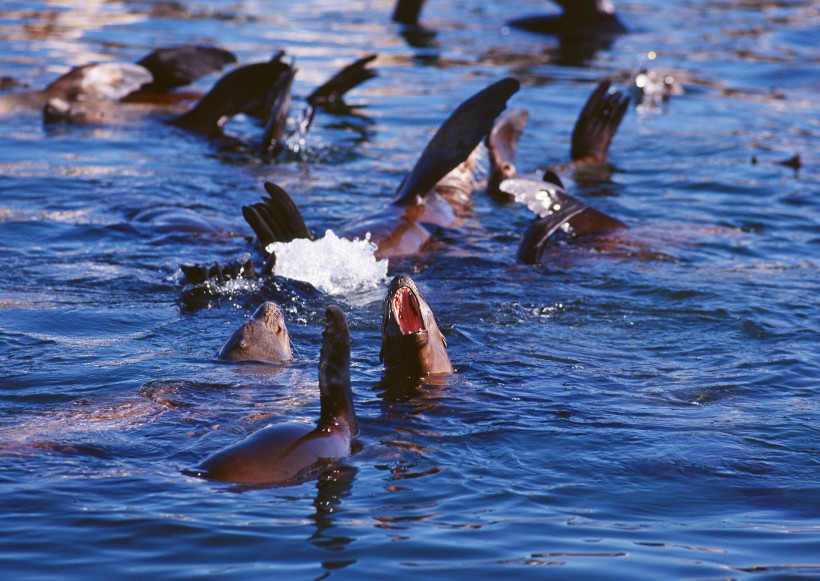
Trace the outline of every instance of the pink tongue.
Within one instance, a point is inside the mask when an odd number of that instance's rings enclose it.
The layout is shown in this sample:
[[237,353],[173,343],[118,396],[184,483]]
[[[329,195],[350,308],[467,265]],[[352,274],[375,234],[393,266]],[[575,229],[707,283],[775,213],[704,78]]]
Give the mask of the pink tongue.
[[402,288],[396,294],[394,301],[394,311],[402,334],[409,334],[418,332],[424,330],[424,324],[419,310],[417,301],[410,290]]

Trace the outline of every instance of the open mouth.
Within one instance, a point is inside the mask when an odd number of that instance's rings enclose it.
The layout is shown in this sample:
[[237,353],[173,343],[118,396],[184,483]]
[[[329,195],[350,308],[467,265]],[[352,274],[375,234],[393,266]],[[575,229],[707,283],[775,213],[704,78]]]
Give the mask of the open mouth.
[[406,287],[401,287],[396,291],[391,302],[394,316],[403,335],[414,334],[425,330],[420,308],[418,301],[413,291]]

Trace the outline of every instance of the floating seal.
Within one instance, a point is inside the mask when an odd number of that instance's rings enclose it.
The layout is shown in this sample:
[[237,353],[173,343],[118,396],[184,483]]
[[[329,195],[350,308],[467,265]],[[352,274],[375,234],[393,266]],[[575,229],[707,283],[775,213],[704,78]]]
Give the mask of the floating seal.
[[267,301],[260,306],[253,314],[249,320],[245,322],[233,333],[220,350],[219,359],[235,362],[244,362],[249,361],[258,362],[281,363],[288,361],[292,358],[289,335],[282,310],[275,302]]
[[137,63],[117,62],[93,63],[74,68],[51,83],[44,89],[11,94],[0,98],[0,113],[26,109],[34,110],[43,109],[51,102],[54,111],[46,111],[46,120],[67,120],[71,118],[70,103],[88,102],[82,107],[82,113],[78,111],[73,114],[78,120],[100,121],[103,117],[103,112],[94,112],[94,107],[103,108],[103,104],[125,100],[133,101],[156,100],[156,96],[192,82],[202,76],[219,70],[237,59],[228,51],[215,47],[185,45],[177,47],[160,48],[151,52]]
[[334,461],[351,455],[351,440],[358,432],[358,424],[352,401],[349,367],[350,363],[350,337],[346,319],[340,308],[334,305],[327,309],[319,367],[319,381],[321,413],[315,429],[303,423],[292,423],[273,425],[261,429],[239,442],[216,453],[204,461],[192,474],[209,479],[250,484],[291,484],[309,479],[321,468]]
[[416,376],[435,374],[452,373],[453,369],[447,351],[446,340],[437,325],[433,312],[421,295],[413,280],[409,276],[403,275],[394,278],[391,282],[383,302],[382,344],[380,355],[387,371]]

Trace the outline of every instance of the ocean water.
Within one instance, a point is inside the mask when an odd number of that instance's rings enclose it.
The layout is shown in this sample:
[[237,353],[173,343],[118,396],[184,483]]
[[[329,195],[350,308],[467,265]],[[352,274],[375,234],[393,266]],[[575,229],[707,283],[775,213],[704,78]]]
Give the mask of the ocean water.
[[[618,12],[630,34],[583,46],[505,26],[509,19],[554,9],[541,0],[426,2],[417,30],[391,23],[392,2],[120,1],[39,1],[0,4],[0,73],[36,90],[76,65],[105,60],[136,61],[156,46],[215,43],[235,52],[241,64],[264,60],[281,48],[295,59],[294,118],[308,93],[347,62],[374,51],[379,76],[350,92],[345,111],[319,112],[303,144],[272,161],[241,150],[228,151],[164,123],[172,110],[138,111],[106,124],[45,126],[38,110],[0,116],[0,437],[0,568],[7,579],[78,578],[484,579],[511,578],[635,579],[820,579],[820,275],[820,179],[816,153],[820,135],[820,4],[815,1],[617,1]],[[478,189],[465,220],[439,233],[420,255],[379,265],[338,260],[340,275],[324,290],[282,279],[237,285],[206,304],[182,303],[179,264],[223,261],[258,251],[240,211],[272,180],[288,189],[314,232],[323,233],[381,208],[390,198],[438,125],[462,100],[497,79],[514,75],[523,85],[509,105],[530,111],[516,164],[524,175],[568,160],[572,124],[596,82],[611,77],[621,89],[644,67],[673,76],[684,91],[665,102],[632,105],[610,149],[607,176],[563,175],[574,195],[630,225],[628,239],[612,250],[557,242],[539,267],[516,262],[517,245],[533,216],[524,206],[496,204]],[[244,489],[183,473],[214,451],[271,422],[314,422],[318,413],[317,368],[324,309],[341,304],[352,333],[352,380],[361,432],[353,455],[319,477],[293,486]],[[381,301],[391,275],[411,274],[439,319],[456,372],[447,378],[408,386],[385,381],[379,360]],[[223,365],[214,358],[230,332],[266,298],[283,304],[297,360],[287,366]],[[239,116],[225,130],[250,144],[261,132],[253,120]],[[308,252],[296,261],[307,270],[321,258]],[[205,92],[219,76],[215,74],[194,83]],[[799,154],[801,168],[781,164]]]

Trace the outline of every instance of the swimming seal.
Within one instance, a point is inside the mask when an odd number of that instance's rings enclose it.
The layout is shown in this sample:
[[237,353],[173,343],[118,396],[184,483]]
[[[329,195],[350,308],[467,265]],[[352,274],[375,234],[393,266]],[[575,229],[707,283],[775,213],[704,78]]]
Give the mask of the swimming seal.
[[[186,111],[168,120],[168,123],[210,139],[227,140],[223,128],[225,122],[239,113],[243,113],[259,120],[264,128],[259,149],[261,154],[278,153],[284,146],[286,126],[291,106],[291,88],[297,68],[284,60],[285,51],[278,51],[269,61],[253,63],[238,67],[222,76],[205,95]],[[44,122],[85,122],[98,123],[133,117],[135,110],[123,106],[121,101],[90,95],[81,98],[63,94],[49,98],[43,110]],[[341,70],[309,95],[298,132],[304,134],[311,124],[316,108],[332,110],[342,99],[346,92],[377,74],[366,66],[377,57],[371,54],[361,58]],[[128,94],[127,103],[158,102],[156,98],[147,98],[151,89],[170,86],[191,71],[183,70],[161,70],[154,76],[140,65],[130,65],[136,69],[142,69],[147,76],[131,83],[121,96]],[[151,61],[140,61],[156,67],[169,60],[153,53]],[[140,86],[144,87],[135,93],[130,92]]]
[[230,336],[221,349],[218,357],[222,360],[236,362],[256,362],[283,363],[291,360],[292,356],[288,331],[285,322],[285,318],[280,306],[270,300],[260,306],[253,314],[249,320],[245,322]]
[[453,373],[453,368],[447,352],[446,340],[438,327],[433,312],[421,295],[415,283],[409,276],[403,275],[394,278],[390,284],[383,303],[382,340],[380,358],[388,372],[416,377],[429,374],[438,374]]
[[321,415],[314,429],[303,423],[276,424],[260,429],[248,437],[210,456],[192,474],[209,479],[248,484],[290,484],[306,480],[314,476],[317,470],[352,453],[351,441],[358,432],[358,423],[353,405],[350,381],[350,337],[346,319],[341,309],[333,304],[326,311],[326,319],[319,365],[319,380]]
[[88,101],[93,103],[112,102],[128,99],[134,101],[153,100],[157,94],[164,93],[188,84],[205,75],[220,70],[237,59],[231,52],[217,47],[188,45],[155,49],[137,63],[117,62],[92,63],[74,68],[41,90],[14,93],[0,98],[0,114],[24,109],[37,110],[43,109],[53,99],[55,106],[65,108],[65,103]]
[[[337,234],[346,238],[363,238],[368,234],[377,247],[376,258],[416,255],[432,237],[436,227],[451,226],[466,212],[474,186],[473,168],[477,154],[476,149],[491,129],[495,118],[505,109],[507,100],[519,89],[519,81],[507,77],[483,89],[462,103],[441,126],[425,148],[417,162],[401,183],[391,203],[375,213],[342,228]],[[295,203],[283,189],[269,181],[264,185],[269,196],[259,203],[242,207],[243,215],[256,234],[261,246],[265,248],[273,242],[288,242],[296,237],[312,238]]]

